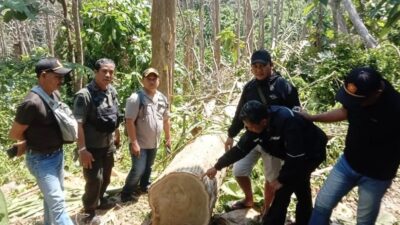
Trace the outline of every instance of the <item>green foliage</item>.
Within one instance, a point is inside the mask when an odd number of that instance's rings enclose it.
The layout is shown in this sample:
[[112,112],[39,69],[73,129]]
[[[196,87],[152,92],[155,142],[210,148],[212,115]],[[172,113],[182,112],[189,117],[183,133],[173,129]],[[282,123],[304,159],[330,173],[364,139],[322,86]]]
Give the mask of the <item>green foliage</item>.
[[0,128],[0,147],[0,163],[2,166],[0,170],[0,185],[11,181],[15,179],[19,180],[27,176],[27,171],[22,169],[24,168],[23,160],[19,158],[14,160],[9,160],[4,150],[8,149],[12,144],[8,137],[8,132],[11,127],[18,104],[36,81],[36,77],[33,70],[34,66],[38,59],[23,59],[22,62],[15,60],[9,60],[0,62],[0,121],[2,125]]
[[7,207],[6,207],[7,205],[3,194],[1,190],[0,191],[0,225],[7,225],[8,223],[8,218]]
[[344,76],[354,67],[363,66],[370,66],[378,69],[383,75],[387,79],[392,82],[395,86],[399,86],[398,78],[400,74],[400,67],[398,61],[400,57],[398,48],[390,44],[382,44],[381,47],[373,49],[363,49],[363,43],[354,36],[350,37],[339,38],[336,44],[331,44],[322,51],[318,53],[314,53],[311,46],[305,47],[301,49],[302,53],[293,54],[286,64],[286,68],[292,76],[301,76],[293,80],[300,91],[303,104],[308,108],[314,110],[325,110],[330,108],[336,104],[334,98],[337,91],[342,84]]
[[107,57],[112,59],[116,62],[118,70],[124,72],[132,72],[132,70],[143,71],[149,65],[151,53],[150,48],[151,44],[149,31],[150,23],[150,6],[147,1],[139,0],[132,1],[128,0],[120,0],[111,2],[104,0],[93,0],[83,2],[81,14],[83,23],[82,33],[82,37],[84,44],[84,48],[85,60],[90,68],[98,58]]
[[35,18],[39,12],[39,8],[40,2],[36,0],[21,0],[17,1],[13,0],[5,0],[0,2],[0,14],[3,15],[4,22],[8,23],[9,22],[14,19],[21,21],[28,19],[35,19]]

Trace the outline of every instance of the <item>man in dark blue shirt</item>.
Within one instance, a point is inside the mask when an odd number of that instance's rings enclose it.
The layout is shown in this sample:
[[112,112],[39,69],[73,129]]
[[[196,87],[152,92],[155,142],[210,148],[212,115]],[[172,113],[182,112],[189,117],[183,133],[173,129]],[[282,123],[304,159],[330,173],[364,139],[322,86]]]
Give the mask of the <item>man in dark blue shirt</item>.
[[275,197],[269,211],[263,216],[263,225],[284,225],[286,214],[292,193],[295,193],[298,201],[296,209],[296,225],[307,225],[312,209],[312,202],[310,184],[310,175],[325,158],[326,154],[325,150],[327,139],[323,131],[317,127],[311,122],[306,120],[300,115],[283,106],[270,106],[269,108],[260,102],[254,100],[246,103],[242,108],[240,114],[240,118],[243,122],[247,130],[236,145],[219,158],[216,164],[205,173],[209,178],[213,178],[219,170],[239,160],[249,154],[256,145],[261,145],[263,150],[276,157],[284,160],[284,164],[281,169],[277,178],[269,184],[275,194]]
[[345,144],[344,153],[339,159],[318,194],[312,216],[310,220],[310,225],[328,225],[332,211],[344,195],[357,186],[359,197],[357,215],[357,225],[374,225],[379,212],[381,200],[396,174],[400,160],[400,135],[399,131],[400,123],[400,93],[374,69],[366,67],[352,69],[345,79],[344,85],[337,94],[336,99],[342,104],[342,108],[311,116],[305,113],[305,117],[312,121],[327,122],[333,122],[347,120],[349,124]]

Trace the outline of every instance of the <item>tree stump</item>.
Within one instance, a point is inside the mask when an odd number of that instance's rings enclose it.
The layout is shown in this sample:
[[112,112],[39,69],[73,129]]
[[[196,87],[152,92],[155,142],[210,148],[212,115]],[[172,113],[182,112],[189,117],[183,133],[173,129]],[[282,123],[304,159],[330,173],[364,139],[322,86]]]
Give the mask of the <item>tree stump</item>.
[[225,174],[225,170],[219,171],[215,179],[211,180],[206,177],[202,179],[199,178],[206,170],[214,165],[219,157],[225,152],[224,147],[224,138],[220,135],[205,135],[197,138],[176,155],[173,160],[155,182],[151,186],[149,190],[149,201],[152,212],[152,225],[205,225],[209,224],[213,208],[217,198],[217,193]]

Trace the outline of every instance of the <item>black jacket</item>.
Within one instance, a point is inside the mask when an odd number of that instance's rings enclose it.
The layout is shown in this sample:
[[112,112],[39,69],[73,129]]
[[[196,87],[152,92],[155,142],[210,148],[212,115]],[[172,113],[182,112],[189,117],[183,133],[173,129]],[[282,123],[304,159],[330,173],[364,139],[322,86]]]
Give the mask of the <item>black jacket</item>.
[[228,137],[234,137],[242,130],[244,126],[242,122],[239,117],[240,111],[245,103],[251,100],[257,100],[262,102],[257,89],[257,85],[259,85],[264,93],[268,105],[278,105],[285,106],[291,109],[295,106],[300,106],[300,102],[296,88],[278,74],[279,73],[274,72],[269,79],[259,81],[261,80],[252,79],[244,86],[242,94],[236,109],[235,115],[233,119],[230,127],[228,130]]
[[223,155],[214,166],[218,170],[239,160],[244,157],[258,144],[262,146],[263,150],[285,161],[278,178],[281,183],[286,183],[310,173],[325,159],[327,138],[324,132],[312,123],[296,113],[285,107],[279,106],[270,106],[271,116],[267,127],[262,133],[258,134],[247,131],[240,139],[237,145]]

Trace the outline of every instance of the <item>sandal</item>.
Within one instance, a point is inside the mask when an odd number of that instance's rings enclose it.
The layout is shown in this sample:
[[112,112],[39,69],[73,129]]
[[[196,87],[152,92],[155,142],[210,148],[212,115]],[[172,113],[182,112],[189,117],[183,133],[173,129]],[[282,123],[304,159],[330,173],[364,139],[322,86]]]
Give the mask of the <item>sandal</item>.
[[240,201],[236,201],[232,202],[227,208],[229,209],[226,211],[231,211],[241,209],[251,208],[254,206],[252,205],[246,205],[244,202],[244,200],[238,200]]

